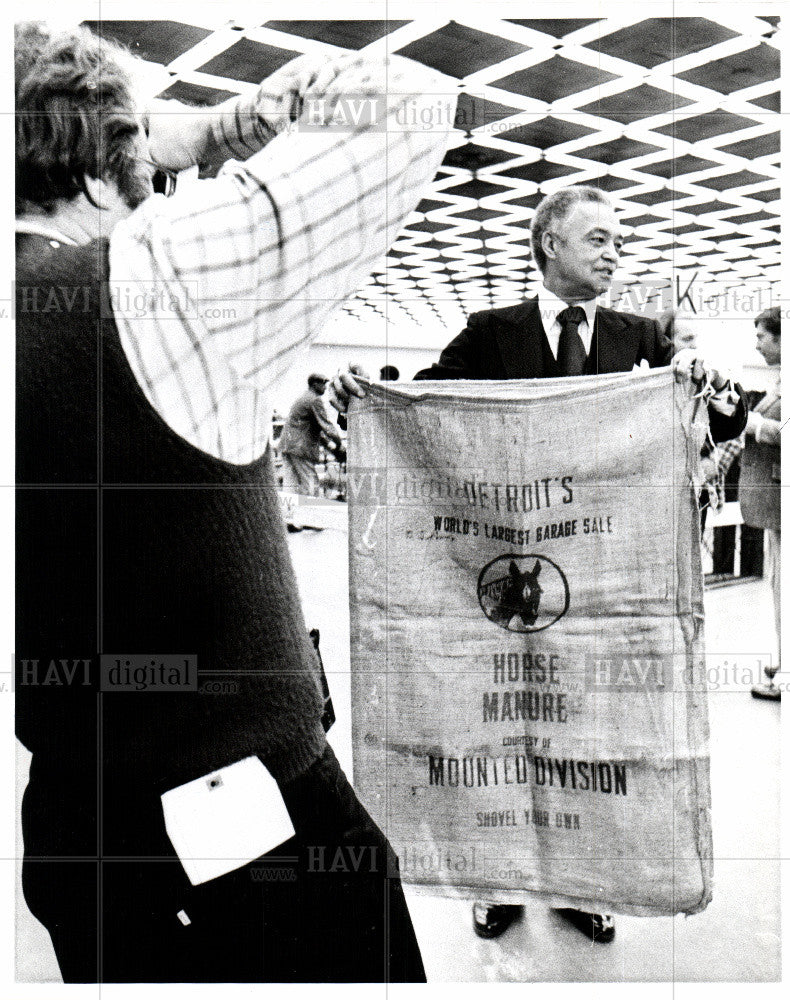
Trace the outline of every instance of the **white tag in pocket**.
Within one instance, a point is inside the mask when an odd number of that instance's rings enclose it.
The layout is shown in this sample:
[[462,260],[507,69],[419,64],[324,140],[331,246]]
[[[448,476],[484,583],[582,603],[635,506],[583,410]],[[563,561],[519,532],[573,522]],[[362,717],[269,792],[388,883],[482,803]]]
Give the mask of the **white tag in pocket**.
[[167,833],[192,885],[197,885],[237,869],[273,849],[294,835],[294,829],[277,783],[257,756],[252,756],[215,772],[165,792],[161,797]]

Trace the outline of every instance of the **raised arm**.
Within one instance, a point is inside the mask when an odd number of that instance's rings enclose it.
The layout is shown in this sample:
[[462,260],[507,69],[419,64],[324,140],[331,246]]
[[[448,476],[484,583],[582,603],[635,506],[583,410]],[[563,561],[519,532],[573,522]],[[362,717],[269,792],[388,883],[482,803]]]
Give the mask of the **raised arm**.
[[[229,162],[215,179],[194,183],[168,200],[155,195],[115,229],[110,243],[110,270],[112,282],[161,283],[193,308],[177,325],[159,314],[131,321],[115,312],[123,344],[147,397],[173,429],[202,450],[234,462],[250,461],[263,451],[269,436],[268,395],[300,349],[308,345],[338,306],[363,283],[394,240],[442,160],[456,103],[449,82],[405,59],[393,56],[386,64],[349,61],[335,74],[318,74],[300,103],[304,105],[297,129],[283,132],[243,163]],[[403,110],[415,104],[442,111],[433,128],[404,126]],[[188,405],[169,405],[173,395],[183,398],[188,385]],[[182,359],[175,373],[172,358]]]
[[357,55],[345,54],[338,57],[307,55],[296,58],[270,76],[251,94],[234,96],[214,107],[190,106],[174,100],[155,99],[146,109],[143,119],[152,161],[163,167],[179,171],[195,165],[215,173],[230,157],[243,162],[299,119],[306,99],[312,94],[322,94],[339,73],[363,62]]

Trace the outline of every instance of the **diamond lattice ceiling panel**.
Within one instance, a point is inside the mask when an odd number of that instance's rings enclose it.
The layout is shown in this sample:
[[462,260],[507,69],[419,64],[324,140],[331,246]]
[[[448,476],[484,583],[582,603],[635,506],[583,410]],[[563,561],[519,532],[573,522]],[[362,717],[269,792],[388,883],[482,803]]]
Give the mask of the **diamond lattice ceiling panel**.
[[585,158],[601,163],[611,165],[620,163],[630,158],[639,157],[646,154],[660,152],[662,148],[655,145],[628,138],[623,136],[605,143],[598,144],[573,151],[574,156]]
[[776,217],[772,214],[763,210],[743,215],[734,215],[729,217],[728,221],[732,223],[739,224],[756,221],[773,221]]
[[560,56],[554,56],[546,61],[509,75],[501,79],[492,81],[491,86],[526,97],[534,97],[551,104],[574,93],[617,79],[616,74]]
[[559,144],[579,138],[594,133],[594,129],[576,122],[555,118],[543,118],[524,123],[506,131],[498,133],[498,138],[534,147],[545,150]]
[[723,191],[732,190],[738,187],[752,184],[767,179],[764,175],[760,175],[747,170],[743,170],[738,172],[725,175],[715,176],[699,180],[696,182],[719,191]]
[[568,165],[553,162],[543,159],[542,159],[501,171],[501,176],[530,181],[537,184],[541,184],[545,181],[561,177],[567,177],[577,173],[576,168]]
[[223,90],[178,79],[174,84],[161,93],[161,98],[176,100],[189,104],[200,106],[214,106],[235,95],[233,91]]
[[211,34],[210,30],[193,25],[169,21],[88,21],[84,23],[102,37],[114,40],[128,47],[133,53],[145,60],[165,65],[189,50]]
[[472,142],[448,151],[443,161],[443,165],[475,170],[500,164],[513,159],[513,154],[489,147],[480,145]]
[[491,126],[518,113],[519,109],[501,104],[484,97],[473,96],[467,91],[462,91],[458,96],[454,127],[469,134],[472,130]]
[[751,192],[749,197],[761,201],[766,202],[778,200],[780,193],[778,188],[768,190]]
[[355,21],[265,21],[266,28],[352,50],[359,50],[410,22],[404,21],[385,21],[359,20]]
[[633,181],[610,174],[605,174],[589,177],[585,177],[583,182],[587,183],[599,188],[604,191],[611,193],[633,188]]
[[472,198],[478,201],[491,195],[503,194],[509,189],[502,185],[494,184],[489,181],[477,179],[473,179],[455,187],[448,187],[443,190],[443,194],[450,194],[457,197]]
[[272,73],[299,55],[298,51],[276,47],[246,38],[242,38],[198,68],[200,72],[250,83],[259,83],[262,78],[262,69],[264,76]]
[[647,84],[642,84],[629,90],[618,92],[612,95],[599,98],[590,104],[583,106],[578,110],[603,118],[610,119],[624,125],[649,117],[686,107],[694,102],[677,93],[657,88]]
[[638,228],[646,225],[650,225],[664,221],[662,217],[645,213],[634,217],[630,217],[624,214],[621,218],[623,225],[633,228]]
[[656,126],[654,131],[677,140],[682,140],[692,143],[722,135],[728,135],[741,129],[753,127],[755,123],[753,119],[725,112],[711,112],[704,114],[681,118],[677,117],[664,126]]
[[542,196],[566,184],[589,183],[609,192],[623,217],[628,239],[619,274],[623,287],[648,281],[651,289],[671,289],[680,270],[685,284],[699,268],[701,279],[725,275],[730,287],[743,282],[773,283],[779,279],[779,138],[774,116],[779,110],[779,37],[776,18],[749,16],[744,9],[736,16],[712,6],[706,17],[656,18],[498,20],[481,16],[468,21],[425,20],[271,21],[248,27],[237,23],[195,22],[102,22],[101,30],[167,73],[161,94],[207,106],[244,91],[300,52],[324,49],[330,55],[344,48],[377,56],[396,51],[446,73],[460,98],[443,165],[393,246],[385,263],[348,304],[347,314],[363,323],[373,315],[398,324],[443,324],[454,333],[468,311],[516,301],[534,292],[540,277],[529,255],[529,222]]
[[535,209],[542,199],[543,195],[537,192],[530,195],[514,198],[507,197],[502,203],[504,207],[513,206],[530,208]]
[[647,206],[669,202],[675,198],[675,193],[669,190],[663,188],[655,191],[641,191],[637,194],[631,195],[623,195],[621,199],[623,205],[627,206],[629,202],[634,202],[638,204]]
[[491,34],[452,22],[442,28],[419,39],[398,50],[400,54],[406,56],[449,75],[460,79],[525,51],[527,46],[499,35]]
[[765,109],[777,113],[781,112],[780,94],[778,91],[761,97],[753,97],[751,102]]
[[596,19],[551,19],[517,20],[510,19],[510,23],[544,33],[548,33],[556,38],[563,38],[573,32],[590,24],[594,24]]
[[668,179],[688,173],[697,172],[716,165],[715,161],[702,159],[690,153],[667,160],[648,164],[641,167],[644,172]]
[[677,74],[678,79],[687,81],[716,91],[723,94],[729,94],[759,84],[778,79],[779,73],[779,52],[773,47],[761,42],[757,47],[700,65],[690,70]]
[[750,159],[754,159],[778,153],[780,149],[780,137],[779,132],[772,132],[718,147],[721,151]]
[[681,17],[677,18],[650,18],[602,37],[592,45],[599,52],[649,68],[709,47],[715,44],[737,37],[737,33],[721,25],[704,18]]
[[719,200],[715,200],[699,204],[695,204],[684,207],[683,211],[699,216],[726,211],[731,211],[733,207],[731,204]]
[[454,217],[464,218],[473,221],[482,222],[492,218],[501,218],[501,211],[480,208],[476,208],[460,212],[453,213]]

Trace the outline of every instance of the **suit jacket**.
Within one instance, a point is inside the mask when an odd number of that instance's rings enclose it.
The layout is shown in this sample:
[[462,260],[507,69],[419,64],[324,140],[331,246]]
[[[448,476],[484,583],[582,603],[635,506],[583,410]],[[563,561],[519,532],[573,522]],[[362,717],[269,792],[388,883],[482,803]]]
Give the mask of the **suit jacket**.
[[744,522],[752,527],[780,529],[780,518],[781,454],[780,447],[781,397],[779,391],[770,391],[753,409],[771,422],[766,428],[763,441],[757,442],[753,436],[747,436],[745,448],[741,462],[741,472],[739,484],[739,499]]
[[[537,298],[518,305],[471,314],[465,328],[442,352],[438,362],[416,374],[415,379],[530,379],[562,376],[543,329]],[[672,345],[655,320],[600,307],[596,311],[595,324],[585,374],[599,374],[630,371],[644,359],[651,368],[669,365],[673,352]],[[738,388],[741,399],[734,415],[728,418],[709,407],[711,431],[714,441],[721,441],[736,437],[746,424],[746,407],[742,391]]]
[[341,438],[337,429],[328,417],[321,396],[309,389],[294,402],[284,426],[280,443],[281,454],[289,454],[315,462],[319,462],[322,434],[338,443]]

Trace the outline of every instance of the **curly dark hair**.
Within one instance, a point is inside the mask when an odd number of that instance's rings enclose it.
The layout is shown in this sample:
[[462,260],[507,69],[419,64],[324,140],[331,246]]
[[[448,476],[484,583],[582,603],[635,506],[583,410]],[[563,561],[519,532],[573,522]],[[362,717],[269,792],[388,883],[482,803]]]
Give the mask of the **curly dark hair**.
[[55,212],[58,203],[84,193],[94,205],[85,184],[85,176],[113,180],[129,207],[135,207],[149,193],[135,152],[139,126],[135,113],[131,77],[122,63],[132,57],[115,43],[99,37],[86,28],[52,34],[42,22],[27,22],[15,25],[16,157],[16,213],[31,211]]

